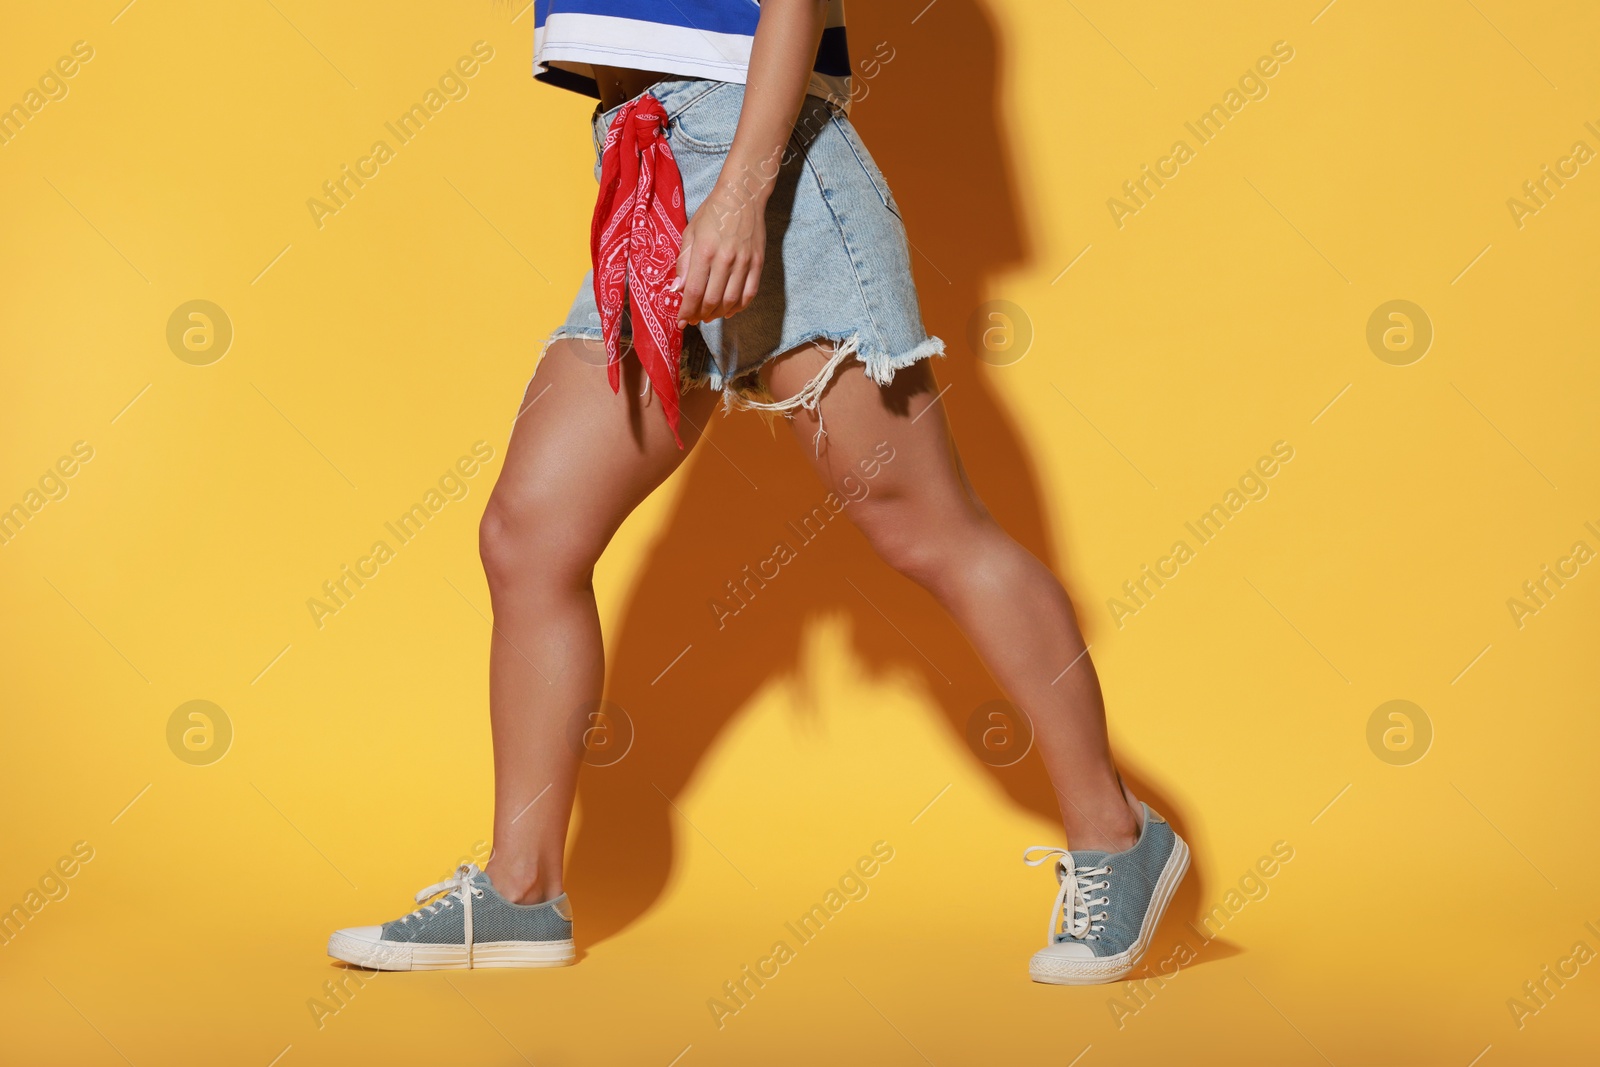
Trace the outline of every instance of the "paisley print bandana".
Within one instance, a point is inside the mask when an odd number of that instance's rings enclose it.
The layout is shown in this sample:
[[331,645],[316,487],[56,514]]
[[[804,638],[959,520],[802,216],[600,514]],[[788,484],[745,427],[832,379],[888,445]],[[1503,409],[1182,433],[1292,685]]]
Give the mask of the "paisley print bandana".
[[683,180],[664,133],[668,118],[659,100],[647,93],[624,105],[610,126],[603,145],[600,188],[591,228],[594,297],[600,314],[610,386],[617,393],[620,379],[620,325],[625,299],[631,311],[632,342],[680,449],[678,379],[683,336],[677,318],[683,295],[669,291],[687,222]]

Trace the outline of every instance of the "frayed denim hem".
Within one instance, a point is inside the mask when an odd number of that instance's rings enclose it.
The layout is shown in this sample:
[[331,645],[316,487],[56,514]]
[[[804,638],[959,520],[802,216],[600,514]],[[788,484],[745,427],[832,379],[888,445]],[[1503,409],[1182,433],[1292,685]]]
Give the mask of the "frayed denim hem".
[[[598,328],[561,326],[546,338],[540,347],[539,358],[541,360],[552,344],[559,340],[570,339],[598,341],[603,340],[603,332]],[[623,345],[631,347],[631,340],[624,340]]]
[[[813,440],[819,456],[824,430],[819,406],[821,398],[841,364],[853,357],[862,363],[866,375],[879,386],[889,386],[896,372],[923,359],[946,356],[945,341],[931,336],[909,350],[898,354],[860,354],[860,333],[852,332],[838,337],[819,334],[784,349],[785,353],[810,344],[832,343],[833,350],[826,363],[796,394],[784,400],[776,400],[760,381],[761,370],[771,359],[731,376],[725,376],[713,357],[693,361],[704,365],[691,368],[689,359],[685,359],[680,370],[680,391],[703,387],[722,393],[724,415],[738,409],[755,411],[765,418],[770,428],[778,415],[788,419],[797,408],[817,412],[818,430]],[[604,335],[596,328],[562,326],[548,337],[541,351],[541,357],[550,344],[562,339],[600,340]],[[624,352],[632,342],[624,340]]]
[[[852,333],[843,338],[815,337],[801,344],[831,341],[834,348],[826,363],[798,392],[784,400],[776,400],[759,382],[760,366],[742,375],[731,384],[737,387],[740,382],[749,382],[744,388],[723,389],[725,412],[738,408],[756,411],[770,420],[778,414],[788,419],[797,408],[816,412],[819,425],[813,442],[818,455],[826,432],[820,410],[820,401],[838,368],[851,356],[861,362],[868,377],[880,386],[889,386],[896,371],[926,358],[945,356],[945,343],[937,337],[929,337],[905,353],[861,355],[859,333]],[[800,346],[791,346],[788,351]]]

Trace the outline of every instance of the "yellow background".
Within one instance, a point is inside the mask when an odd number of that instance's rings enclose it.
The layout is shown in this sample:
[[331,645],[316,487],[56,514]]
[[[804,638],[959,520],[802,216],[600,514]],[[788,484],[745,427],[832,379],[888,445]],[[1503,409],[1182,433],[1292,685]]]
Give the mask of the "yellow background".
[[[95,454],[1,552],[5,830],[0,905],[17,903],[78,840],[95,855],[0,953],[5,1060],[30,1063],[906,1063],[1550,1064],[1593,1061],[1600,964],[1587,965],[1519,1028],[1506,1002],[1600,927],[1600,866],[1594,853],[1598,568],[1591,562],[1519,629],[1505,603],[1600,524],[1594,311],[1600,178],[1592,161],[1519,229],[1505,202],[1580,140],[1600,149],[1600,10],[1545,1],[1126,4],[912,0],[851,6],[854,53],[892,52],[854,114],[905,210],[929,330],[950,340],[945,401],[979,492],[1072,590],[1109,695],[1114,742],[1136,781],[1193,844],[1196,866],[1150,954],[1159,963],[1279,840],[1295,854],[1207,948],[1129,1015],[1127,988],[1044,988],[1026,980],[1054,886],[1020,851],[1058,838],[1037,760],[991,770],[965,746],[968,715],[998,693],[929,598],[877,564],[854,531],[832,528],[721,634],[706,604],[821,497],[788,440],[738,416],[625,526],[595,579],[615,661],[612,693],[639,731],[621,764],[586,770],[571,874],[584,961],[568,970],[378,976],[318,1023],[330,929],[391,919],[489,832],[486,597],[474,536],[525,380],[583,273],[592,179],[586,101],[530,80],[531,15],[514,3],[105,2],[10,6],[0,38],[0,104],[20,99],[80,39],[95,55],[0,153],[4,244],[0,504],[9,508],[78,440]],[[339,613],[317,629],[304,603],[481,439],[497,458]],[[706,1004],[879,839],[895,860],[721,1030]],[[1295,459],[1137,615],[1118,628],[1105,604],[1280,439]],[[305,204],[481,39],[495,57],[320,230]],[[1254,101],[1120,229],[1106,205],[1280,40],[1295,51]],[[193,698],[222,706],[235,734],[220,762],[192,767],[167,748],[168,717]],[[165,341],[174,308],[213,300],[234,324],[232,349],[209,367],[180,362]],[[1365,340],[1374,308],[1413,300],[1433,322],[1432,349],[1409,367],[1380,362]],[[1435,736],[1420,762],[1390,766],[1367,746],[1368,717],[1393,698],[1421,706]],[[1005,367],[977,360],[967,336],[980,304],[1021,308],[1032,348]]]

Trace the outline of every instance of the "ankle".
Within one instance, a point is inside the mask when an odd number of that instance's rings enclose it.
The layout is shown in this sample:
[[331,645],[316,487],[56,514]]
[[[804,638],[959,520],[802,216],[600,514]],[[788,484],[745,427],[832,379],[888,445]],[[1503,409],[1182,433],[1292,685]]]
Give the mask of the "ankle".
[[1099,851],[1109,853],[1119,853],[1134,847],[1138,839],[1142,822],[1142,807],[1130,799],[1125,801],[1120,791],[1109,803],[1095,810],[1086,811],[1075,807],[1072,811],[1074,818],[1066,823],[1068,847],[1075,851]]
[[484,870],[496,892],[511,903],[529,905],[552,900],[563,892],[559,874],[546,875],[535,865],[515,865],[491,859]]

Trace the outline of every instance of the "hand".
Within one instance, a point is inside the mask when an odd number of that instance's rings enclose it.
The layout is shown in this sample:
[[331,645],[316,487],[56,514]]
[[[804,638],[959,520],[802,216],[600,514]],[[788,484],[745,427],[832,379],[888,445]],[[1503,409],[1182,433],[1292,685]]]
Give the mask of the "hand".
[[678,317],[680,327],[730,316],[748,307],[757,294],[765,250],[764,198],[726,188],[719,182],[718,188],[705,201],[686,227],[673,283],[668,287],[684,294]]

